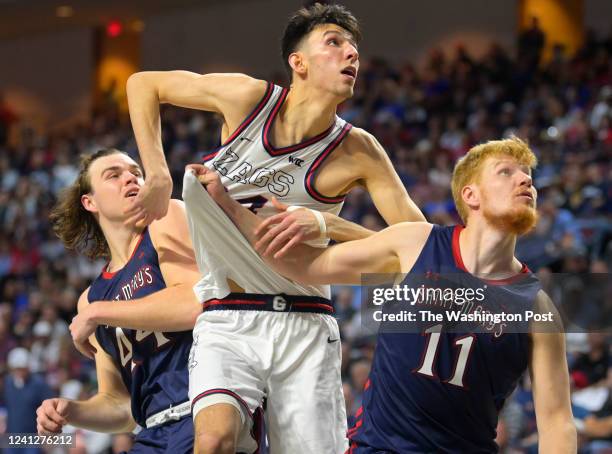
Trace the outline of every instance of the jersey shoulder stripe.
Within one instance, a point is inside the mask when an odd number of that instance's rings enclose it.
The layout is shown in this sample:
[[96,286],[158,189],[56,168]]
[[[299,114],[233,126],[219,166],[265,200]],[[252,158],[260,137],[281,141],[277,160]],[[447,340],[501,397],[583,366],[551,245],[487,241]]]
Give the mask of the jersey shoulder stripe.
[[342,130],[334,140],[326,147],[312,164],[306,173],[304,181],[308,194],[316,200],[323,203],[330,203],[334,204],[343,202],[346,196],[347,195],[342,195],[335,197],[328,197],[323,195],[317,191],[314,185],[314,180],[318,170],[324,161],[338,146],[350,131],[352,127],[351,123],[346,123]]

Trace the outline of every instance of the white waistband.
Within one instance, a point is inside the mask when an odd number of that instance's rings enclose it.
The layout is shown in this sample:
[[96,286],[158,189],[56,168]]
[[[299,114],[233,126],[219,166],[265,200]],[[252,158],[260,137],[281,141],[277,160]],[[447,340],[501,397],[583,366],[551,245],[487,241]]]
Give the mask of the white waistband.
[[147,429],[161,425],[169,421],[177,421],[183,417],[191,413],[191,406],[190,401],[186,401],[173,407],[171,407],[154,414],[146,419],[146,427]]

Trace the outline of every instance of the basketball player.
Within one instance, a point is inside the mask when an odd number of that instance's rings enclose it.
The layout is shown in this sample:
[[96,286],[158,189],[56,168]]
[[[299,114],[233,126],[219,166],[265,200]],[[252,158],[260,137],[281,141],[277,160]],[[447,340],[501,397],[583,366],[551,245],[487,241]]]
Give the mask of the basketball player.
[[[563,334],[547,332],[533,326],[530,333],[504,332],[476,332],[459,334],[431,329],[421,334],[379,332],[374,361],[354,427],[349,431],[350,453],[475,452],[498,452],[495,441],[498,413],[526,368],[531,375],[538,428],[540,452],[576,453],[576,433],[570,407],[568,371]],[[514,257],[515,244],[518,236],[530,230],[536,223],[536,191],[532,184],[531,169],[535,167],[536,158],[526,144],[517,138],[479,144],[456,164],[452,180],[452,190],[457,208],[466,226],[443,227],[425,223],[403,223],[395,225],[365,239],[343,243],[324,250],[300,245],[284,259],[268,258],[268,262],[287,277],[303,283],[330,283],[359,284],[363,273],[386,273],[406,275],[404,282],[418,285],[408,279],[413,275],[458,273],[473,284],[469,288],[486,287],[489,295],[521,307],[533,307],[543,313],[556,310],[529,270]],[[254,232],[263,221],[227,196],[216,173],[202,166],[191,166],[211,195],[253,244],[259,239]]]
[[182,202],[171,200],[167,215],[149,226],[125,225],[124,208],[142,187],[143,180],[141,168],[127,155],[115,149],[105,149],[83,159],[78,179],[62,195],[51,217],[56,233],[68,248],[82,251],[92,257],[109,256],[110,260],[100,275],[80,297],[78,303],[80,321],[71,325],[71,329],[78,337],[95,332],[88,340],[80,342],[80,348],[86,355],[95,357],[99,393],[84,402],[58,398],[45,400],[37,411],[38,433],[59,433],[66,424],[101,432],[131,432],[138,423],[143,429],[136,438],[132,452],[169,452],[190,453],[193,449],[193,426],[190,416],[187,362],[192,340],[191,330],[200,307],[192,288],[199,276],[191,245]]
[[[157,219],[165,213],[172,185],[163,153],[160,134],[159,103],[164,103],[216,112],[223,116],[222,147],[203,158],[221,174],[231,196],[261,215],[277,213],[264,196],[274,195],[287,204],[303,208],[270,219],[279,226],[270,230],[269,253],[284,254],[298,242],[307,240],[324,247],[330,238],[339,241],[368,237],[372,232],[337,217],[346,194],[355,187],[366,188],[387,224],[425,219],[409,197],[386,154],[374,137],[360,129],[354,128],[336,115],[337,105],[351,96],[359,67],[359,24],[352,14],[339,5],[316,5],[298,11],[290,20],[283,37],[282,54],[292,82],[289,90],[240,74],[196,74],[182,71],[137,73],[129,78],[127,90],[132,123],[148,180],[128,212],[130,222]],[[340,347],[338,343],[337,324],[331,313],[329,287],[317,286],[302,287],[270,275],[267,283],[251,281],[247,287],[237,282],[248,295],[233,295],[223,288],[224,275],[234,273],[233,280],[250,278],[249,271],[235,273],[244,264],[227,261],[226,243],[213,244],[201,225],[198,182],[187,174],[184,194],[196,256],[204,277],[196,289],[205,309],[194,330],[194,366],[190,370],[190,393],[196,430],[196,451],[232,453],[237,448],[249,452],[255,447],[249,440],[250,428],[265,396],[267,400],[267,423],[271,452],[343,453],[346,446],[344,409],[340,376]],[[285,350],[283,359],[275,349],[253,348],[262,337],[268,341],[281,338],[296,351]],[[225,303],[207,304],[207,299],[226,297]],[[261,328],[262,332],[242,330],[244,326]]]

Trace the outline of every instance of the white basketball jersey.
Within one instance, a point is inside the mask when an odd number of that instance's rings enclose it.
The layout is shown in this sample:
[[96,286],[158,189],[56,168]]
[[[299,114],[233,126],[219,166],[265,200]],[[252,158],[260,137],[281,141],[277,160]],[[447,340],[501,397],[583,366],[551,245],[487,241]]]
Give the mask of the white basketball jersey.
[[269,83],[266,93],[251,113],[221,147],[203,157],[204,162],[222,175],[222,181],[232,197],[251,210],[263,216],[269,216],[277,212],[263,195],[274,196],[283,203],[339,214],[344,201],[344,196],[330,198],[319,194],[314,186],[314,181],[322,163],[338,146],[351,129],[351,125],[337,116],[329,129],[316,136],[295,145],[276,149],[270,141],[271,132],[275,118],[287,96],[288,90]]

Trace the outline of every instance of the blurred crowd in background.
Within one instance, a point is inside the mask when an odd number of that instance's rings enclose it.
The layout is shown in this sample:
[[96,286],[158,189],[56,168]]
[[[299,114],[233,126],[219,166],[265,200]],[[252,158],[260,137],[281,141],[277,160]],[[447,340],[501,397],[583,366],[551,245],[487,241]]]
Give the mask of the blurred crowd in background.
[[[536,229],[518,243],[518,257],[539,273],[589,272],[608,273],[612,260],[612,36],[598,37],[590,32],[582,49],[570,56],[558,45],[550,62],[538,65],[544,37],[536,23],[520,37],[515,56],[494,43],[484,57],[476,59],[462,46],[451,57],[434,48],[424,66],[392,65],[376,57],[362,62],[354,97],[343,104],[338,113],[346,120],[373,133],[387,151],[409,193],[431,222],[448,225],[459,222],[449,190],[454,162],[475,144],[513,135],[526,139],[540,160],[534,181],[539,193],[539,219]],[[34,412],[41,399],[53,395],[85,399],[96,390],[95,366],[74,349],[68,330],[80,292],[101,272],[103,261],[93,263],[66,250],[51,231],[48,215],[59,191],[73,181],[78,171],[79,155],[112,146],[138,156],[128,117],[120,113],[111,92],[106,100],[94,111],[90,122],[61,133],[36,133],[0,98],[0,390],[0,432],[36,432]],[[612,375],[608,375],[610,338],[607,334],[568,334],[568,355],[576,415],[583,452],[601,452],[612,447]],[[174,197],[180,197],[184,166],[218,145],[220,120],[209,113],[166,107],[162,109],[163,142],[174,181]],[[334,287],[334,299],[343,337],[343,380],[349,420],[360,405],[363,386],[368,376],[375,344],[374,337],[362,332],[359,312],[360,298],[358,288]],[[529,380],[527,376],[507,402],[500,421],[498,440],[505,452],[537,452],[537,435]],[[354,190],[347,199],[341,216],[376,231],[385,226],[364,190]],[[116,450],[129,439],[78,431],[82,452],[106,452],[114,442]],[[16,144],[8,145],[9,132],[18,137]],[[283,84],[279,76],[271,76],[272,81]]]

